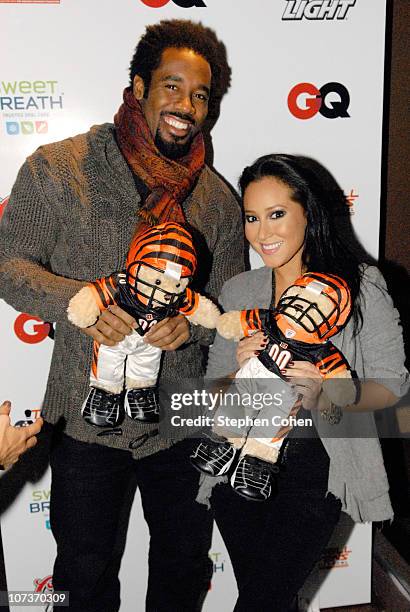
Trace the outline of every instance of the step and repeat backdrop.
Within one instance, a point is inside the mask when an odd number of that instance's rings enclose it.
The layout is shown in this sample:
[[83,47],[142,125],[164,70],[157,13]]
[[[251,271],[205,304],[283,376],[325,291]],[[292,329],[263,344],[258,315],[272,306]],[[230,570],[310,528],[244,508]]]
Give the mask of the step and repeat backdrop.
[[[314,158],[328,169],[348,198],[353,226],[366,250],[378,258],[385,24],[385,0],[120,0],[0,0],[2,70],[0,74],[0,218],[17,173],[26,156],[40,145],[86,131],[91,125],[111,121],[122,99],[122,90],[128,83],[128,67],[134,48],[146,25],[167,18],[187,18],[211,26],[225,43],[232,71],[232,85],[221,106],[221,114],[212,132],[215,168],[234,186],[242,169],[260,155],[273,152],[298,153]],[[49,528],[50,478],[48,470],[38,482],[23,484],[12,505],[0,517],[9,590],[30,590],[40,593],[51,593],[55,545]],[[0,400],[11,399],[13,422],[34,420],[40,413],[53,344],[54,322],[43,322],[30,313],[19,313],[0,300],[1,360]],[[344,518],[318,567],[313,578],[301,596],[301,605],[307,609],[370,601],[371,526],[354,527]],[[143,610],[147,568],[148,535],[137,494],[132,512],[125,555],[121,571],[123,610]],[[214,612],[232,609],[237,594],[229,558],[217,531],[210,554],[214,562],[214,579],[203,610]]]

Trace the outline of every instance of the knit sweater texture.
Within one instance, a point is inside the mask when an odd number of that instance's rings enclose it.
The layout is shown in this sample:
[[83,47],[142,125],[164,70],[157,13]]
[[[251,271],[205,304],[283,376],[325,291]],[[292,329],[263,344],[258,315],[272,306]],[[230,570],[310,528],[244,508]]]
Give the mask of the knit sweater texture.
[[[80,409],[88,392],[93,340],[68,322],[66,312],[69,300],[85,283],[110,274],[123,268],[141,199],[132,174],[116,143],[112,123],[91,127],[89,132],[55,143],[43,146],[28,158],[20,170],[0,226],[0,296],[17,310],[35,315],[48,322],[56,322],[55,343],[43,407],[43,418],[54,425],[62,418],[65,433],[78,440],[97,443],[119,448],[127,448],[130,441],[155,427],[132,421],[127,417],[122,426],[123,436],[97,437],[98,429],[85,423],[80,414]],[[199,269],[194,288],[214,298],[218,296],[225,281],[243,270],[243,231],[239,205],[225,183],[205,165],[192,192],[182,205],[187,219],[198,232],[196,239]],[[164,352],[160,379],[172,380],[202,376],[204,367],[200,344],[209,345],[213,338],[212,332],[198,327],[193,330],[190,342],[176,351]],[[170,441],[159,436],[152,436],[132,454],[136,459],[170,446]]]

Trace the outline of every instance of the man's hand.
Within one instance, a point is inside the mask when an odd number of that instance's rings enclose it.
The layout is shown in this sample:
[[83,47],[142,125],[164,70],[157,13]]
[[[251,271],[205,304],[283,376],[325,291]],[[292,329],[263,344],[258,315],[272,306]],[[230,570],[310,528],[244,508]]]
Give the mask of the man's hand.
[[127,335],[131,334],[136,322],[133,317],[116,305],[112,305],[101,313],[96,323],[90,327],[82,328],[81,331],[92,338],[99,343],[109,346],[113,346],[122,341]]
[[25,427],[16,428],[11,425],[9,416],[11,407],[10,402],[6,401],[0,407],[0,464],[6,468],[17,462],[21,454],[34,446],[37,442],[36,434],[38,434],[42,426],[43,422],[42,418],[37,419],[34,423]]
[[144,341],[163,350],[169,351],[177,349],[189,339],[190,335],[189,325],[187,319],[182,315],[178,315],[174,317],[164,319],[150,329],[144,337]]

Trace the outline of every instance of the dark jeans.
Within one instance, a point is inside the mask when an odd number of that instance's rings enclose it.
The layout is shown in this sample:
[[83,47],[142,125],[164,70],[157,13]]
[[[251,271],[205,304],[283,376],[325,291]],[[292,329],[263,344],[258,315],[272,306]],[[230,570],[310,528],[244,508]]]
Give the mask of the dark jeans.
[[[194,501],[198,487],[198,473],[191,467],[188,457],[196,441],[183,441],[166,450],[137,461],[126,451],[79,442],[63,434],[53,446],[51,457],[52,478],[50,519],[52,531],[57,543],[57,554],[53,576],[54,589],[70,591],[70,610],[78,612],[115,612],[120,608],[120,588],[118,573],[126,537],[127,526],[135,485],[140,489],[144,514],[150,530],[149,575],[146,608],[148,612],[193,612],[200,609],[200,603],[207,590],[212,571],[212,564],[208,557],[212,527],[211,513],[203,506]],[[136,564],[134,572],[140,571]]]
[[317,438],[301,440],[290,439],[284,453],[283,464],[278,484],[278,492],[267,501],[260,503],[249,501],[238,496],[229,485],[216,485],[211,500],[217,524],[228,550],[233,566],[238,586],[239,595],[234,612],[288,612],[296,595],[327,544],[340,515],[340,501],[330,494],[326,496],[329,460],[321,441]]

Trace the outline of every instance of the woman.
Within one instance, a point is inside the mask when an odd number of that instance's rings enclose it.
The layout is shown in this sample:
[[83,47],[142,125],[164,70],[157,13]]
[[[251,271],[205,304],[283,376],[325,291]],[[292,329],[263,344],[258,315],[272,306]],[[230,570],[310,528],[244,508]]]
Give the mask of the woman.
[[[244,208],[246,237],[251,246],[263,259],[265,267],[238,275],[224,285],[220,299],[225,311],[274,306],[283,292],[305,271],[333,273],[345,279],[350,287],[353,305],[351,319],[345,328],[332,339],[362,380],[360,397],[343,412],[343,427],[367,438],[332,437],[332,426],[319,417],[320,409],[326,414],[326,398],[321,392],[322,378],[316,367],[309,362],[295,362],[285,373],[302,398],[304,413],[313,417],[316,426],[293,429],[282,447],[276,495],[260,505],[239,498],[227,484],[212,489],[211,502],[215,517],[231,558],[239,590],[235,612],[280,612],[289,610],[298,591],[328,542],[342,509],[358,522],[391,519],[393,515],[388,494],[388,484],[371,411],[394,405],[406,391],[408,375],[404,367],[404,351],[398,316],[387,293],[384,281],[377,268],[362,264],[338,237],[331,208],[331,199],[307,159],[285,155],[270,155],[261,158],[244,170],[240,182]],[[218,336],[210,352],[207,377],[216,379],[232,374],[265,345],[264,335],[260,332],[236,345]],[[205,498],[207,490],[216,482],[214,478],[204,482],[199,499]],[[325,432],[321,439],[316,431]]]

